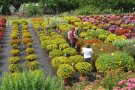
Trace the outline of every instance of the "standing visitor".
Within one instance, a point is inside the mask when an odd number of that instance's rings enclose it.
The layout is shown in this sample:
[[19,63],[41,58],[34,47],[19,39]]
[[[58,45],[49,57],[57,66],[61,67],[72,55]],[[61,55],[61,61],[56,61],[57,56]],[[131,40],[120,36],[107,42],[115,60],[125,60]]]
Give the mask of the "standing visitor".
[[72,48],[75,47],[75,41],[74,34],[75,28],[73,27],[71,31],[69,33],[70,41],[70,45]]
[[84,59],[85,61],[90,63],[91,61],[91,57],[93,52],[92,47],[91,49],[89,44],[87,44],[87,46],[82,48],[82,53],[84,57]]
[[71,46],[70,41],[70,36],[71,30],[69,30],[67,34],[67,40],[69,45]]
[[79,27],[75,27],[74,34],[75,46],[78,38],[78,31]]

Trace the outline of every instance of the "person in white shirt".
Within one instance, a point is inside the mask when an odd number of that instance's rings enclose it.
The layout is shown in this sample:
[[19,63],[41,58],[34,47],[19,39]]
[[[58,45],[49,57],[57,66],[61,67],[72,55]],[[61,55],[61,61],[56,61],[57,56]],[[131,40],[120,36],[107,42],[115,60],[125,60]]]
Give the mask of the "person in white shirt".
[[93,52],[92,47],[91,49],[89,43],[87,46],[82,48],[82,53],[84,57],[84,59],[85,61],[90,63],[91,61],[91,57]]

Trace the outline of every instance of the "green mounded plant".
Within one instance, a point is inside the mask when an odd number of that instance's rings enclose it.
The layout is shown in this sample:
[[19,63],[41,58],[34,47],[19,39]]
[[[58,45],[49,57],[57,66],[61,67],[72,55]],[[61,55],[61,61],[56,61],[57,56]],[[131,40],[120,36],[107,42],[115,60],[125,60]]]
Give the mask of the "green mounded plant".
[[11,51],[10,49],[10,54],[14,55],[15,56],[19,54],[20,52],[20,50],[16,49],[12,49]]
[[58,57],[63,55],[63,51],[56,49],[53,50],[49,52],[49,56],[54,57]]
[[32,42],[29,42],[26,44],[27,48],[31,48],[33,44]]
[[60,44],[67,43],[67,41],[63,38],[57,38],[53,39],[55,43],[59,45]]
[[43,70],[35,70],[33,71],[25,71],[21,73],[16,73],[12,74],[4,73],[2,80],[1,89],[2,90],[27,90],[25,89],[30,90],[64,90],[63,84],[64,85],[63,81],[55,76],[47,76],[45,75]]
[[12,64],[16,64],[20,61],[20,57],[16,56],[17,57],[11,57],[9,58],[9,62]]
[[26,51],[26,53],[30,54],[34,53],[35,49],[33,48],[27,48]]
[[70,56],[68,59],[70,63],[70,64],[74,64],[74,65],[79,62],[83,62],[83,56],[79,55],[74,55],[76,56]]
[[50,40],[45,40],[41,42],[41,47],[44,49],[48,48],[47,47],[47,45],[51,44],[55,44],[55,42],[54,41],[49,39]]
[[50,36],[44,36],[46,35],[41,36],[43,35],[40,36],[40,41],[42,41],[47,40],[51,38]]
[[47,46],[47,50],[50,50],[51,51],[55,49],[58,49],[58,45],[56,44],[50,44],[48,45]]
[[63,50],[64,54],[69,55],[76,55],[77,53],[75,49],[73,48],[67,48]]
[[134,57],[135,60],[135,44],[130,44],[132,45],[127,45],[122,48],[121,50],[124,52],[130,53],[128,54],[131,55],[133,57]]
[[89,72],[90,74],[90,72],[92,69],[92,65],[90,63],[84,62],[79,62],[75,65],[75,69],[79,70],[77,71],[79,72],[83,75],[87,75]]
[[59,49],[63,49],[62,50],[66,48],[69,48],[69,44],[67,43],[63,43],[59,45]]
[[58,68],[57,73],[58,77],[63,78],[70,78],[73,74],[75,71],[73,67],[71,65],[67,64],[63,64]]
[[35,70],[39,69],[39,62],[35,61],[30,62],[28,63],[30,71],[31,70]]
[[17,64],[11,64],[11,66],[10,64],[8,68],[11,73],[17,72],[21,72],[19,71],[21,70],[19,65]]
[[18,39],[19,34],[14,32],[14,33],[11,34],[10,38],[13,39]]
[[69,62],[67,58],[68,57],[62,56],[58,57],[56,57],[52,59],[51,63],[52,67],[56,68],[56,69],[60,67],[61,64],[68,64]]
[[113,42],[113,46],[114,46],[119,49],[120,49],[127,45],[131,45],[135,43],[135,39],[118,39],[120,40],[116,40]]
[[124,52],[117,52],[115,53],[114,53],[110,54],[112,53],[108,54],[103,54],[98,57],[95,64],[96,67],[99,72],[106,73],[110,70],[115,70],[121,68],[124,70],[134,70],[135,68],[135,63],[133,57],[132,57],[126,53]]
[[22,38],[31,38],[31,35],[28,31],[27,33],[23,33]]
[[17,44],[13,44],[12,47],[14,49],[18,49],[19,47],[19,45]]
[[26,55],[25,59],[30,62],[35,60],[37,57],[37,55],[35,54],[31,54],[27,56]]

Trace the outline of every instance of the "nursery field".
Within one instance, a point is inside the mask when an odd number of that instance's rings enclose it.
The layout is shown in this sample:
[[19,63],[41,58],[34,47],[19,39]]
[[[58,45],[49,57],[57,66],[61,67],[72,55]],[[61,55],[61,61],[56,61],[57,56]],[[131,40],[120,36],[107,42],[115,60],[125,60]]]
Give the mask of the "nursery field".
[[[77,16],[68,16],[54,17],[24,18],[8,18],[0,17],[0,44],[1,48],[0,53],[0,75],[1,81],[0,90],[135,90],[135,14],[121,14],[113,15],[110,14],[106,15],[99,15]],[[93,51],[90,62],[86,62],[84,59],[81,48],[85,47],[86,45],[90,45]],[[77,28],[77,36],[76,41],[74,46],[71,45],[68,40],[68,32],[71,30]]]

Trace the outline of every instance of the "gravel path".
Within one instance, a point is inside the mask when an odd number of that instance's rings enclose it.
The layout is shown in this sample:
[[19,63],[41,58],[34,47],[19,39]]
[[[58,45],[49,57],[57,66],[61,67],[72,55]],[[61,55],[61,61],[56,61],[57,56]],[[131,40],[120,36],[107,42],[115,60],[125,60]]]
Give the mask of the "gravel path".
[[2,77],[2,73],[5,72],[9,72],[8,69],[9,64],[8,59],[10,56],[9,50],[10,51],[11,50],[10,41],[10,35],[11,29],[11,25],[7,25],[4,35],[4,36],[1,42],[0,56],[0,79]]
[[38,56],[38,60],[40,64],[40,67],[44,70],[47,75],[55,75],[56,72],[54,72],[56,71],[51,68],[51,62],[50,64],[51,58],[49,56],[47,51],[41,48],[40,41],[39,43],[39,38],[34,30],[33,26],[30,24],[29,25],[29,30],[32,35],[32,38],[34,42],[33,47],[35,48],[37,56]]

